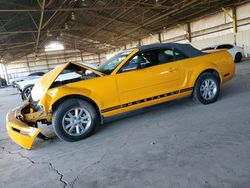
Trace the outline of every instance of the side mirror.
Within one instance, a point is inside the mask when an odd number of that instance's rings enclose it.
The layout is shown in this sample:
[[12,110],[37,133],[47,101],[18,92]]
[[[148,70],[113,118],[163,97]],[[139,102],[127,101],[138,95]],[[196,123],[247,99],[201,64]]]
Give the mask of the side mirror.
[[139,68],[142,69],[147,67],[147,63],[145,62],[143,62],[139,64]]

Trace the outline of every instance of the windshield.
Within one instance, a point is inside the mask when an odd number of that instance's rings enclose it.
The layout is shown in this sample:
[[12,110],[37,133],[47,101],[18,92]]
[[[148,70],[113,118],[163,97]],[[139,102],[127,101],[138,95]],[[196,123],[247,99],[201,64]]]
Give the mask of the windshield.
[[107,60],[101,65],[98,68],[99,71],[105,74],[111,74],[120,63],[134,50],[126,50],[128,51],[124,51],[117,54],[111,58]]
[[82,61],[80,62],[79,63],[85,66],[93,69],[98,70],[98,65],[97,65],[93,63],[89,63]]

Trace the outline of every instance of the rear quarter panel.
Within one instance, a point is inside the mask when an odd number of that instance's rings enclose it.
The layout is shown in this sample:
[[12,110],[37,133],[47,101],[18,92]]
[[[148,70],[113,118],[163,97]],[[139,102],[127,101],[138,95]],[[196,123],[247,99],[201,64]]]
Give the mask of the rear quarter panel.
[[185,73],[183,78],[184,82],[182,88],[189,87],[194,87],[196,81],[200,74],[205,71],[211,69],[217,71],[219,75],[222,84],[226,81],[231,79],[234,76],[235,72],[235,65],[233,61],[232,57],[229,52],[222,50],[224,51],[219,51],[192,58],[187,59],[180,61],[180,63]]

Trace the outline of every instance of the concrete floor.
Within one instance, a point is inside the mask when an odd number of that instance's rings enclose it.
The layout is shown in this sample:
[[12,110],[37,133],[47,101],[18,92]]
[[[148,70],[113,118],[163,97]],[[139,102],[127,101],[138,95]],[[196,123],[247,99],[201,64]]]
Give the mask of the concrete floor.
[[219,100],[215,103],[210,105],[203,105],[195,103],[189,98],[163,104],[121,116],[121,117],[111,120],[94,135],[88,139],[73,143],[68,143],[60,140],[53,134],[51,126],[45,129],[46,134],[52,136],[53,140],[43,141],[37,139],[32,150],[28,151],[19,147],[8,138],[5,128],[5,116],[7,111],[22,103],[19,96],[13,88],[0,89],[0,187],[94,187],[143,187],[193,188],[223,188],[250,188],[250,182],[250,62],[246,61],[237,65],[237,75],[232,81],[223,86]]

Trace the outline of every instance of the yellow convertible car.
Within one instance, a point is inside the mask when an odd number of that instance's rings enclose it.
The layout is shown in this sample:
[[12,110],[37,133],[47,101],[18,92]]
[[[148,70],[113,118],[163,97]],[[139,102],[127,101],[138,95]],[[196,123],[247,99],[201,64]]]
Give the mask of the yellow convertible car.
[[38,136],[45,138],[41,133],[41,129],[36,125],[40,122],[52,125],[57,136],[66,141],[77,141],[87,137],[94,133],[98,124],[102,123],[104,118],[122,113],[190,95],[198,101],[204,104],[209,104],[215,102],[219,95],[221,85],[232,78],[235,72],[235,66],[231,55],[226,51],[220,51],[210,54],[204,53],[187,44],[167,43],[169,44],[160,44],[148,45],[124,51],[116,55],[97,68],[93,68],[77,63],[66,63],[51,71],[42,77],[32,90],[31,95],[22,106],[10,111],[7,115],[7,130],[11,139],[26,149],[30,149],[34,140]]

